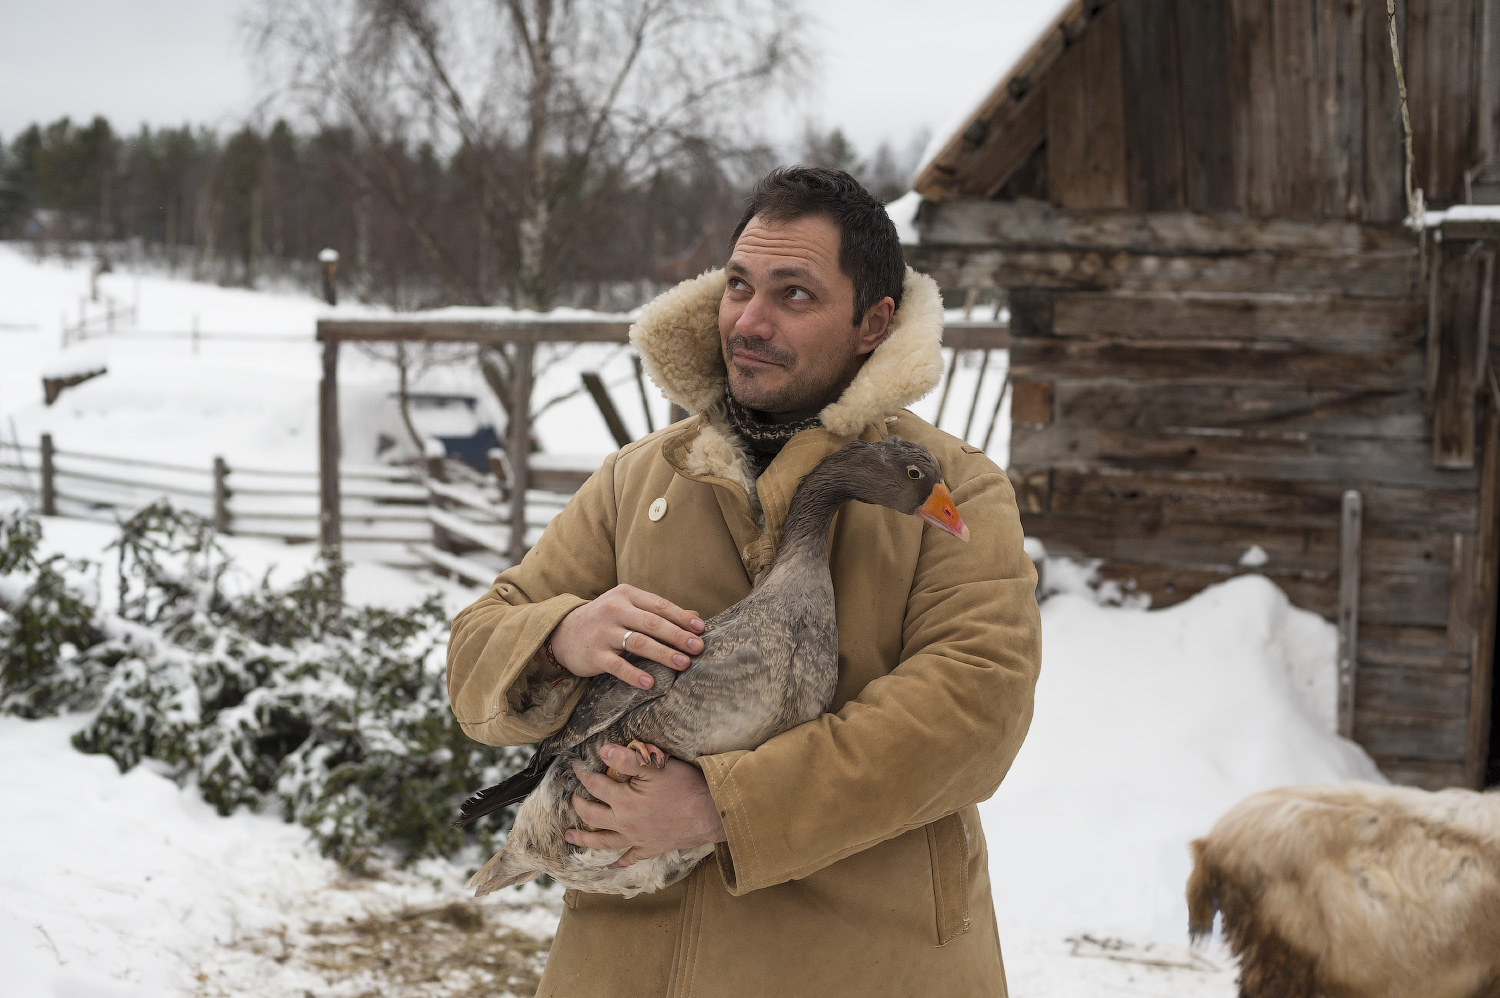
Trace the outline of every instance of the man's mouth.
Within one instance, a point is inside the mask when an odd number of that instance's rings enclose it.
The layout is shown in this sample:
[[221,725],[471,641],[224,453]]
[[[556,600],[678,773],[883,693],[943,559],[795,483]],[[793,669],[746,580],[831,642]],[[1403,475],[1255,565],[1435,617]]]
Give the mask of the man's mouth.
[[738,364],[776,366],[781,366],[774,361],[757,355],[744,350],[735,350],[732,355],[733,360]]

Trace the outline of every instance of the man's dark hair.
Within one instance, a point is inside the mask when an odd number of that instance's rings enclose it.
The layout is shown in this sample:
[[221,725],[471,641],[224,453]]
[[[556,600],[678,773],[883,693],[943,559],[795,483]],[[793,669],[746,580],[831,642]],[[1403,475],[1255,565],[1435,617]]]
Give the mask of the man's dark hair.
[[832,219],[840,230],[839,267],[851,279],[854,287],[854,326],[861,322],[867,310],[883,297],[890,297],[899,309],[906,267],[897,230],[881,202],[847,172],[828,168],[787,167],[774,170],[757,183],[730,241],[731,248],[752,218],[758,216],[767,221],[784,222],[821,214]]

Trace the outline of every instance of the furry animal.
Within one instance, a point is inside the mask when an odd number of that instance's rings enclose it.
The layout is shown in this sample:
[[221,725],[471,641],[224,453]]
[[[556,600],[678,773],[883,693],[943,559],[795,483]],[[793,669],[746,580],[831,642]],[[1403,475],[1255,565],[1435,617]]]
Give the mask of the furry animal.
[[1241,963],[1240,996],[1248,998],[1500,998],[1500,794],[1451,789],[1433,793],[1407,787],[1351,784],[1281,788],[1248,797],[1220,819],[1208,836],[1191,843],[1195,865],[1187,885],[1190,932],[1196,942],[1211,933],[1216,912],[1222,912],[1224,933]]
[[775,560],[746,597],[705,623],[704,650],[682,674],[630,654],[626,658],[655,677],[651,690],[641,690],[605,673],[593,678],[564,728],[541,743],[525,770],[466,801],[458,825],[524,798],[505,846],[468,882],[478,896],[546,874],[567,886],[588,892],[632,896],[676,883],[713,850],[712,846],[669,852],[620,869],[610,868],[623,852],[575,847],[564,841],[566,829],[584,827],[571,802],[576,792],[591,800],[572,768],[574,761],[595,772],[606,772],[598,750],[607,742],[629,746],[660,767],[669,754],[690,762],[701,756],[751,748],[826,711],[836,690],[838,641],[828,543],[832,516],[849,500],[861,500],[915,515],[966,541],[969,536],[933,458],[924,447],[893,437],[877,442],[854,441],[828,457],[803,479],[792,497]]

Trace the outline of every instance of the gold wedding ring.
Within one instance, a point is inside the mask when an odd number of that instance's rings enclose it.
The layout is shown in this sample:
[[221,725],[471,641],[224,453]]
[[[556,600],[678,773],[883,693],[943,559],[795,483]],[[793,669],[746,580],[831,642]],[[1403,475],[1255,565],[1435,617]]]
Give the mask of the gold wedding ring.
[[626,630],[622,638],[620,647],[622,651],[628,651],[627,644],[629,639],[635,632],[630,630]]

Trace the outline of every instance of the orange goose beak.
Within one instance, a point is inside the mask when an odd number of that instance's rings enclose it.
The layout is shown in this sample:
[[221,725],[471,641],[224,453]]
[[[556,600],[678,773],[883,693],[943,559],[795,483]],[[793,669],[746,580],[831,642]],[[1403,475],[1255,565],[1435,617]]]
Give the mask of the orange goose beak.
[[933,488],[926,502],[916,511],[916,515],[940,529],[966,542],[970,539],[969,529],[962,520],[946,484],[940,481]]

